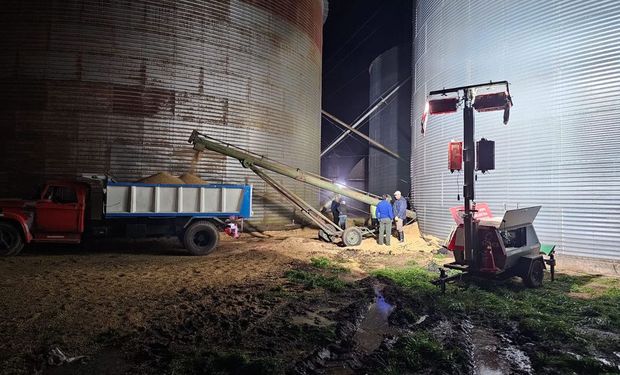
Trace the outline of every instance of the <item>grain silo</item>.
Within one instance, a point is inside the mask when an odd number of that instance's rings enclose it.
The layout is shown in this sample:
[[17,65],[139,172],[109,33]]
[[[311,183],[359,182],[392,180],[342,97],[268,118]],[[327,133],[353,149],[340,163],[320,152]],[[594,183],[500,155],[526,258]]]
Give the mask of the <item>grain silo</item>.
[[431,90],[499,80],[510,80],[514,102],[508,126],[502,125],[501,112],[476,113],[476,137],[495,140],[496,169],[485,175],[479,174],[476,186],[476,201],[489,203],[492,210],[498,215],[508,208],[542,205],[542,209],[534,224],[543,243],[559,244],[560,255],[620,259],[620,178],[618,146],[620,142],[620,110],[616,98],[620,85],[620,3],[616,1],[464,1],[436,1],[422,0],[417,2],[415,27],[413,73],[415,77],[412,105],[414,135],[412,139],[412,191],[422,231],[444,237],[453,223],[447,208],[463,204],[457,200],[463,178],[447,171],[447,142],[462,139],[462,114],[430,116],[425,136],[420,134],[420,119],[427,93]]
[[[265,0],[109,1],[63,1],[10,2],[0,6],[1,57],[0,66],[0,130],[0,196],[18,194],[49,176],[72,176],[83,173],[108,173],[122,181],[164,171],[180,174],[194,167],[203,178],[212,182],[243,182],[247,176],[256,186],[255,214],[262,223],[290,222],[291,209],[235,160],[211,154],[197,160],[186,141],[193,128],[261,154],[313,172],[319,173],[322,22],[325,13],[322,0]],[[290,183],[300,195],[312,202],[318,202],[316,190]]]
[[395,190],[400,190],[406,196],[410,190],[410,169],[409,162],[411,150],[410,100],[411,96],[410,72],[411,52],[410,46],[404,45],[391,48],[379,55],[371,64],[369,70],[370,78],[369,103],[379,102],[385,94],[399,87],[397,92],[391,97],[386,102],[369,121],[369,136],[399,155],[401,159],[396,158],[372,146],[369,147],[368,171],[368,192],[380,195],[386,193],[392,195]]

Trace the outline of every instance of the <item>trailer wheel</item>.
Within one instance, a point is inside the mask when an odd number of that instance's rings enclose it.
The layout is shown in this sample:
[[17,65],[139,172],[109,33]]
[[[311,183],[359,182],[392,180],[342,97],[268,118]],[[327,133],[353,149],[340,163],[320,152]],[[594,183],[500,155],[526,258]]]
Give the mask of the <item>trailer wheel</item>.
[[193,255],[206,255],[213,251],[217,247],[219,240],[219,232],[213,223],[206,221],[196,221],[189,226],[186,230],[183,237],[183,242],[186,249]]
[[544,274],[544,265],[542,259],[535,259],[532,263],[527,274],[523,278],[525,285],[531,288],[535,288],[539,287],[543,284]]
[[347,246],[357,246],[361,244],[363,237],[362,231],[359,228],[355,227],[352,227],[345,229],[343,234],[342,237],[343,243]]
[[320,229],[318,233],[318,238],[321,240],[325,242],[332,242],[330,236],[322,229]]
[[24,242],[20,233],[18,229],[13,225],[9,223],[5,222],[0,222],[0,256],[4,256],[15,255],[19,253],[24,247]]

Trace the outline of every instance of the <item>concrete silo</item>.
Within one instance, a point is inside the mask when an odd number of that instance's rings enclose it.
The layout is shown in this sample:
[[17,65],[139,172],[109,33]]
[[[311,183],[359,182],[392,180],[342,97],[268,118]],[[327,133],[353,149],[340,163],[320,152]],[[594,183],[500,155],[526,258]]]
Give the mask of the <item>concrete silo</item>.
[[[319,173],[323,1],[317,0],[117,1],[66,1],[9,2],[0,6],[1,57],[0,66],[0,131],[0,196],[18,194],[48,176],[73,176],[80,173],[109,173],[119,179],[132,179],[162,171],[181,173],[193,168],[209,182],[243,182],[247,176],[256,186],[255,214],[261,223],[279,223],[291,221],[291,209],[235,160],[227,160],[222,155],[208,154],[197,160],[186,140],[193,128],[244,148],[313,172]],[[318,202],[316,190],[285,181],[309,201]]]
[[463,180],[447,170],[447,142],[462,138],[462,114],[430,117],[425,135],[420,135],[420,119],[427,93],[431,90],[499,80],[510,80],[514,104],[508,126],[502,125],[501,113],[476,113],[476,137],[496,140],[496,169],[485,175],[478,174],[476,200],[488,202],[494,213],[501,214],[504,209],[541,204],[542,209],[535,223],[541,242],[559,244],[559,254],[586,257],[620,259],[617,245],[620,241],[620,155],[617,150],[620,143],[620,107],[615,99],[620,88],[620,3],[613,1],[533,1],[502,2],[457,0],[444,2],[422,0],[417,2],[414,41],[412,119],[414,134],[412,140],[412,191],[422,231],[444,237],[453,223],[447,208],[463,204],[456,200]]

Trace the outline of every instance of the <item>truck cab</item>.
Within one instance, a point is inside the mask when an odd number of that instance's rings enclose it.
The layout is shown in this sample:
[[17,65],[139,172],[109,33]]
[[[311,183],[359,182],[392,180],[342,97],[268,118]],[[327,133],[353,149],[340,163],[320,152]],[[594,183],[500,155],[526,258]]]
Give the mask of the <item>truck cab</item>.
[[50,242],[79,243],[85,226],[86,198],[88,194],[88,187],[86,184],[72,181],[54,180],[49,182],[44,188],[39,199],[34,204],[34,222],[33,226],[35,235],[35,240],[39,242]]
[[18,253],[26,243],[37,242],[80,243],[85,226],[85,219],[86,201],[90,187],[85,183],[72,180],[51,180],[45,184],[39,196],[34,200],[8,199],[0,199],[0,255],[10,255]]

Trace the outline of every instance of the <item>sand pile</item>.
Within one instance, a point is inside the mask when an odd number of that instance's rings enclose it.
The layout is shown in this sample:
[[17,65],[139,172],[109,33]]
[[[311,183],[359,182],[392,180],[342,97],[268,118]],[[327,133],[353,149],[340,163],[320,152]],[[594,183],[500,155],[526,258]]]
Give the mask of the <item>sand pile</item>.
[[137,181],[137,182],[153,184],[184,184],[185,182],[181,179],[166,172],[161,172],[156,174],[143,178]]
[[202,179],[198,176],[194,174],[189,173],[185,173],[178,177],[187,184],[207,184],[207,181],[206,181]]

